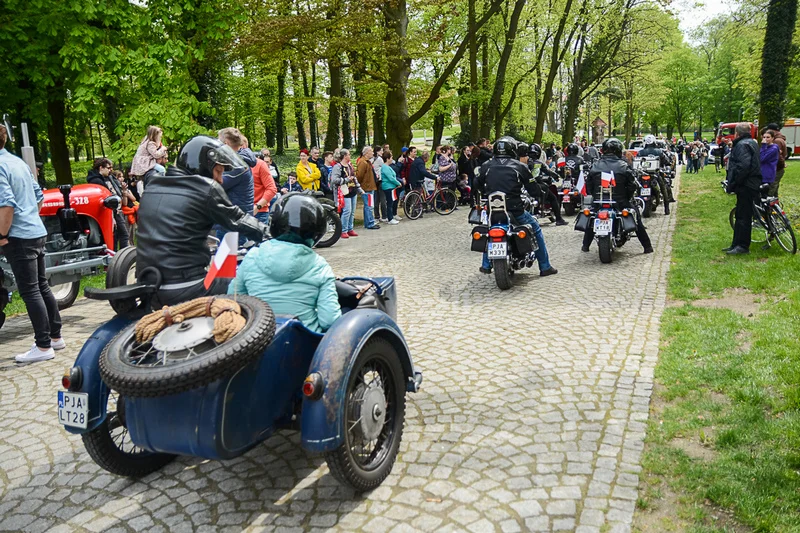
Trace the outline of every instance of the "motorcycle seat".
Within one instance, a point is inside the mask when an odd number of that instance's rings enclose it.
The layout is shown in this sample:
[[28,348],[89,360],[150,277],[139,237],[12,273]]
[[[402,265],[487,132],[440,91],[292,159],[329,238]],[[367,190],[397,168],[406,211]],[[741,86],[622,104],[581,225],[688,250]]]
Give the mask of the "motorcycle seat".
[[86,298],[101,301],[114,301],[139,298],[157,293],[158,285],[152,284],[137,283],[106,289],[87,287],[84,292]]

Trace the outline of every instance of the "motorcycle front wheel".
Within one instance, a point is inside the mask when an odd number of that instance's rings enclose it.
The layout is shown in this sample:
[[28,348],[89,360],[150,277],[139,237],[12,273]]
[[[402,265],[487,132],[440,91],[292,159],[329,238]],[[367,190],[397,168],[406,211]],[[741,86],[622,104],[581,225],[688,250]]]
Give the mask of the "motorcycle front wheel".
[[598,238],[598,246],[600,259],[602,263],[607,264],[612,262],[612,247],[611,240],[610,236],[606,236]]
[[503,290],[507,290],[511,288],[513,284],[512,275],[513,277],[513,271],[508,260],[509,259],[494,259],[492,262],[496,283],[499,289]]

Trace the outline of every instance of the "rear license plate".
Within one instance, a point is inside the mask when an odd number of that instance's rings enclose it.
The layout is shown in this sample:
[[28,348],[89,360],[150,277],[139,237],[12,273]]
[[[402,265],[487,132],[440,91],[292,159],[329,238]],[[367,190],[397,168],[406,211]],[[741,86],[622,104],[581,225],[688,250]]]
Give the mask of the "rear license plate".
[[88,421],[88,393],[75,393],[62,391],[58,391],[58,415],[59,421],[62,425],[79,428],[86,429]]
[[649,197],[651,194],[651,190],[648,188],[642,188],[640,192],[640,195],[644,197]]
[[498,258],[505,258],[507,255],[507,242],[496,242],[494,243],[488,243],[488,247],[487,254],[489,259]]
[[607,235],[611,233],[612,225],[612,220],[608,219],[607,220],[595,219],[594,228],[595,234],[600,235]]

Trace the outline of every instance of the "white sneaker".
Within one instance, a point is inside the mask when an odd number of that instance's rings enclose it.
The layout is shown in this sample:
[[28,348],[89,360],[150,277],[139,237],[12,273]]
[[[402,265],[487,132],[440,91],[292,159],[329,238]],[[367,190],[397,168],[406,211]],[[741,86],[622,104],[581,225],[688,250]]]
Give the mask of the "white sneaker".
[[[62,350],[66,348],[66,343],[62,336],[62,338],[57,341],[53,340],[51,340],[51,347],[53,350],[58,351]],[[32,348],[36,348],[36,343],[32,343]]]
[[388,222],[388,219],[384,218],[380,218],[380,220],[379,218],[380,222]]
[[399,224],[398,220],[394,219],[393,219],[387,223],[391,225],[395,225]]
[[15,356],[15,360],[20,363],[29,363],[53,359],[55,355],[53,348],[43,351],[34,346],[32,349],[25,353],[21,354]]
[[398,220],[398,221],[402,220],[402,217],[401,217],[397,215],[395,215],[394,217],[393,215],[393,220]]

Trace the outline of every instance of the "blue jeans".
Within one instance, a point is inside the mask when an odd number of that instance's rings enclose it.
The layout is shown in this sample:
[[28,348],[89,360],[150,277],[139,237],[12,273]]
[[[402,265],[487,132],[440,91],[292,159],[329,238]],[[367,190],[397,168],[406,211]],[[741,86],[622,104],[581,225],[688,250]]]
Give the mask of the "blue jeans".
[[386,204],[385,217],[390,222],[396,215],[396,202],[398,201],[392,199],[391,190],[383,190]]
[[370,201],[374,201],[374,191],[362,194],[363,207],[364,221],[364,228],[370,228],[375,226],[374,212],[373,207],[369,206]]
[[342,232],[344,233],[353,230],[355,212],[357,200],[357,195],[350,198],[346,197],[344,199],[344,204],[341,216],[342,224]]
[[266,225],[269,225],[269,218],[270,214],[268,210],[264,212],[260,212],[256,213],[255,218]]
[[[538,250],[534,254],[539,264],[540,272],[545,271],[551,268],[549,261],[549,257],[542,232],[537,220],[529,212],[523,212],[522,214],[514,216],[518,224],[528,224],[532,226],[538,246]],[[491,268],[491,262],[489,261],[487,252],[483,252],[482,268],[487,269]]]

